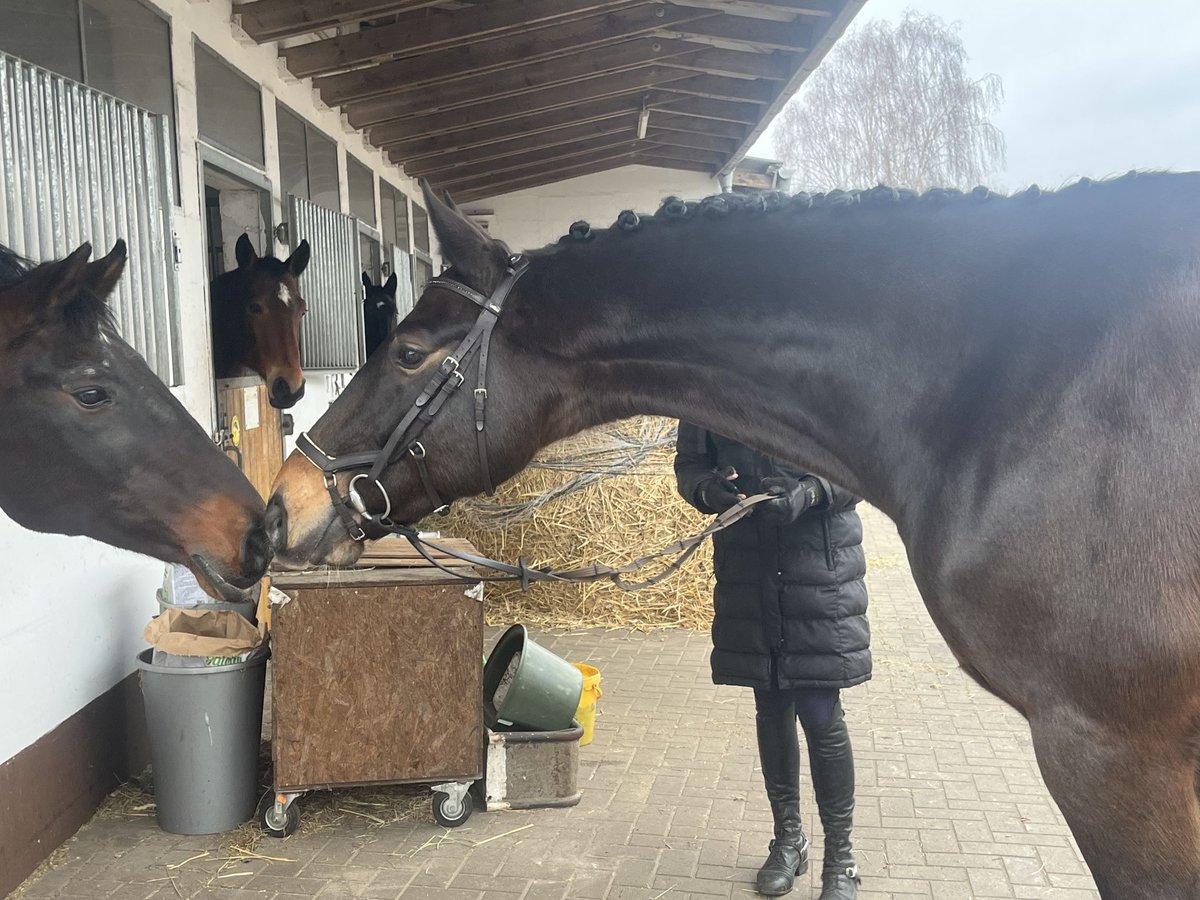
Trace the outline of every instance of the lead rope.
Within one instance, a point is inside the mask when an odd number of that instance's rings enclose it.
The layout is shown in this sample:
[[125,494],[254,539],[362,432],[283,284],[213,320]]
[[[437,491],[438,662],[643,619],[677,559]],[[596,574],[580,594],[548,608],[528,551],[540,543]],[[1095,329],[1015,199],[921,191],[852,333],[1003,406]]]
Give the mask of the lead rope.
[[[527,590],[531,583],[547,581],[570,583],[586,583],[608,580],[625,591],[634,591],[660,583],[680,568],[696,552],[706,539],[727,528],[749,515],[757,505],[777,497],[773,494],[762,493],[743,499],[718,516],[704,529],[693,536],[676,541],[659,550],[617,567],[597,563],[572,569],[557,570],[547,567],[531,567],[522,556],[515,565],[459,550],[422,538],[415,528],[388,522],[386,526],[391,533],[405,538],[424,559],[437,569],[460,580],[475,582],[520,582],[522,590]],[[446,567],[429,552],[434,551],[457,559],[474,567],[494,570],[505,574],[489,576],[470,574]],[[677,556],[663,571],[642,581],[628,581],[623,577],[635,573],[654,560],[671,555]]]

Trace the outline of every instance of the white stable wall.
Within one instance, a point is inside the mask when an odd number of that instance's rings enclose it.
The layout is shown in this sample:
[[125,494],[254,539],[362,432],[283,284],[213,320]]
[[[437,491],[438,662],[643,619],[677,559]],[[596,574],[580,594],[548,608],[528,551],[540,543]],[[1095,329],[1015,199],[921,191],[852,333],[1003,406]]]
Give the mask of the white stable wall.
[[539,248],[558,240],[574,221],[587,220],[594,228],[607,228],[623,209],[633,209],[640,213],[655,213],[663,198],[674,195],[691,201],[721,192],[716,178],[699,173],[644,166],[628,166],[601,173],[574,178],[548,185],[502,195],[464,205],[464,210],[491,210],[493,214],[489,220],[489,233],[506,242],[513,251]]

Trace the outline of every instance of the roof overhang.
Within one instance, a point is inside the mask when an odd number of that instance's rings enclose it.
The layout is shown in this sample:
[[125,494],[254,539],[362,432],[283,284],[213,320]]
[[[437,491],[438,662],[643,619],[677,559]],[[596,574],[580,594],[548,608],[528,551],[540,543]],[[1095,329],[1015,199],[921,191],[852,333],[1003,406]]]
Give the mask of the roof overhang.
[[632,164],[728,175],[846,27],[866,0],[472,0],[252,0],[234,6],[237,23],[258,43],[278,41],[288,69],[298,78],[309,78],[324,103],[342,110],[348,122],[412,176],[422,176],[466,201]]

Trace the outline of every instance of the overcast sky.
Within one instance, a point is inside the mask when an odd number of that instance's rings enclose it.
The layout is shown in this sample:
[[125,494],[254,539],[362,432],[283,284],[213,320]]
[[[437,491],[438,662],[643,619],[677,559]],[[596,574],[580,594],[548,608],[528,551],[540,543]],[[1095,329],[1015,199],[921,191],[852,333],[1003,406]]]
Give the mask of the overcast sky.
[[[992,178],[989,186],[1010,191],[1034,183],[1050,188],[1081,176],[1097,178],[1137,169],[1200,170],[1200,1],[1192,0],[868,0],[855,22],[881,18],[896,21],[908,7],[960,23],[971,74],[997,73],[1003,80],[1005,100],[994,120],[1007,140],[1007,168]],[[770,129],[752,150],[752,155],[774,156]]]

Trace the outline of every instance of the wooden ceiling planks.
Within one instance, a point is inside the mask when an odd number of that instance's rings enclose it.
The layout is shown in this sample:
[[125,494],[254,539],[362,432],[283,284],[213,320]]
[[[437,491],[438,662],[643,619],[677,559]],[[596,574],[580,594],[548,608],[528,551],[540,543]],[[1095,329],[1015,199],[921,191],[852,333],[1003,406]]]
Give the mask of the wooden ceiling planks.
[[[243,29],[260,43],[285,40],[280,51],[293,75],[310,78],[324,103],[341,108],[348,122],[412,175],[421,175],[469,200],[634,163],[711,172],[729,172],[866,0],[303,0],[249,0],[233,7]],[[648,119],[645,137],[638,139],[638,122],[645,109]]]

